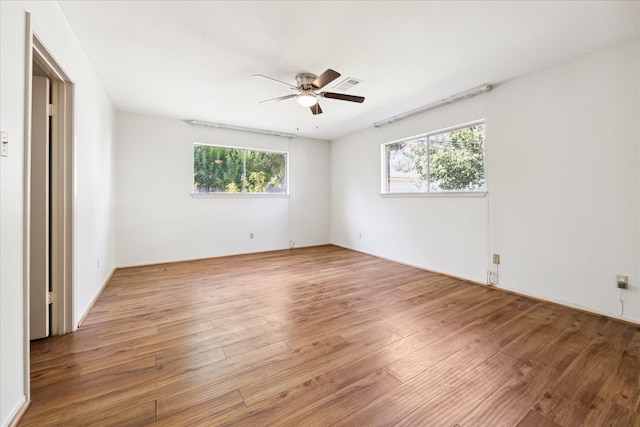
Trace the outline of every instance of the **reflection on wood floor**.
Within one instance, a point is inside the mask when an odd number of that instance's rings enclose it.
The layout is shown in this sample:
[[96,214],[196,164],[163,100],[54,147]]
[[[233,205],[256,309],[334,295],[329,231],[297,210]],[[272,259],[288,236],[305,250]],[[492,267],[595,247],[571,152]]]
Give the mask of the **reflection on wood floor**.
[[333,246],[315,247],[131,268],[117,270],[78,332],[31,343],[32,402],[20,426],[85,426],[276,425],[307,426],[351,425],[492,426],[640,426],[640,330],[636,326],[406,266]]

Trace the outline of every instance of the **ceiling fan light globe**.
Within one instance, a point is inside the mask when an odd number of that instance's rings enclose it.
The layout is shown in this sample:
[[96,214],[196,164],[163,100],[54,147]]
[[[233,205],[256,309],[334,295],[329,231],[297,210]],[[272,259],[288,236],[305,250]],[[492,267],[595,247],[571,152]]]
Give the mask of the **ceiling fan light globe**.
[[307,92],[302,92],[304,93],[299,94],[297,98],[298,102],[303,106],[306,107],[310,107],[316,104],[317,103],[317,99],[315,95],[311,93]]

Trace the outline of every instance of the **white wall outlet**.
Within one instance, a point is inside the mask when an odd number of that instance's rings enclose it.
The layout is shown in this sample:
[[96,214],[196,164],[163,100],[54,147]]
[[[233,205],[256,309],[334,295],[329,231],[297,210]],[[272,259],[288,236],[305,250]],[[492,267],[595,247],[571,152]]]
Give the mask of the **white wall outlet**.
[[499,265],[500,263],[500,255],[498,254],[493,254],[492,259],[493,264]]
[[96,268],[99,269],[100,269],[100,258],[97,258],[96,263]]
[[617,276],[617,287],[621,289],[627,289],[628,285],[628,276],[618,275]]
[[254,239],[254,233],[250,233],[249,235],[249,239]]
[[8,134],[5,132],[0,132],[0,156],[7,157],[8,157],[8,145],[9,141],[8,138]]

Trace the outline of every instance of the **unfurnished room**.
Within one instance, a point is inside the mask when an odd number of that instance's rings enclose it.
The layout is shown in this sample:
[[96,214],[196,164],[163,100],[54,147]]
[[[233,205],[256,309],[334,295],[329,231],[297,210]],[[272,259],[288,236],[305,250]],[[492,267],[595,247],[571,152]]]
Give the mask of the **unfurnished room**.
[[0,0],[0,426],[396,426],[640,427],[640,1],[206,1]]

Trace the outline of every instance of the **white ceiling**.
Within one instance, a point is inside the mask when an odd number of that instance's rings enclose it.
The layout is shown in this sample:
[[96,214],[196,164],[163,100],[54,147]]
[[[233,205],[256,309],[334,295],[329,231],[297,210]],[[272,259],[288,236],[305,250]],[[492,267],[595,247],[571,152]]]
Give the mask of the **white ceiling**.
[[[95,1],[58,1],[62,10],[118,110],[181,119],[192,119],[331,140],[367,127],[379,121],[486,83],[495,84],[640,34],[640,1]],[[321,73],[330,67],[343,75],[324,89],[329,91],[346,76],[364,81],[346,93],[367,97],[363,104],[326,99],[320,101],[324,113],[316,116],[293,100],[258,105],[259,101],[293,93],[288,88],[251,75],[260,73],[295,85],[294,75],[301,72]]]

